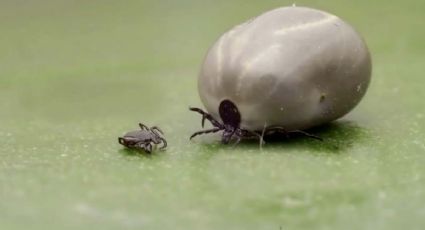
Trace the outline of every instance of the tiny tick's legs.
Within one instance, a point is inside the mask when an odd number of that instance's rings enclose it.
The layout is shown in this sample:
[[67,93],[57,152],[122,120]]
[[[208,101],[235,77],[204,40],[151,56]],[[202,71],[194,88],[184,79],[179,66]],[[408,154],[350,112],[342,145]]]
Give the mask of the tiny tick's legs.
[[196,132],[191,135],[190,140],[196,136],[198,135],[210,133],[214,133],[219,131],[223,129],[218,128],[214,128],[212,129],[204,130]]
[[134,148],[140,150],[140,149],[145,150],[146,150],[146,144],[145,144],[141,142],[139,143],[137,143],[132,146]]
[[140,128],[143,130],[149,130],[149,128],[145,125],[141,123],[139,123]]
[[148,153],[151,153],[152,151],[152,146],[149,142],[148,144],[145,144],[143,149]]
[[157,131],[157,130],[162,133],[160,134],[164,134],[161,132],[161,130],[155,128],[156,129],[151,129],[151,131],[157,138],[161,139],[161,135],[159,135],[159,134]]
[[202,127],[204,127],[205,119],[209,120],[212,124],[214,126],[219,128],[223,128],[223,125],[212,117],[211,115],[198,108],[189,107],[191,108],[188,108],[192,111],[200,113],[202,116]]
[[167,142],[164,138],[160,137],[160,139],[163,145],[160,147],[160,150],[164,150],[167,146]]
[[162,134],[161,130],[158,129],[160,128],[154,127],[151,128],[152,133],[156,136],[157,140],[157,141],[153,143],[158,144],[162,143],[163,145],[159,148],[162,150],[163,150],[167,147],[167,143],[165,139],[166,138],[161,137],[157,132],[157,129]]
[[154,126],[149,129],[153,131],[154,130],[156,130],[162,134],[163,134],[163,131],[159,128],[156,126]]
[[118,142],[123,145],[124,145],[124,138],[120,137],[118,137]]

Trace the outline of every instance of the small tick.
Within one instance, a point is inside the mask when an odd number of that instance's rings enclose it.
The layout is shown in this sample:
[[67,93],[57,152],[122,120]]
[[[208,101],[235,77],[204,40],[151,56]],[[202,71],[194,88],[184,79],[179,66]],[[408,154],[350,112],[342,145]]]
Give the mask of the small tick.
[[164,150],[167,146],[166,140],[162,137],[163,133],[158,127],[154,126],[150,128],[143,124],[139,123],[141,130],[131,131],[127,133],[122,137],[118,137],[118,142],[125,147],[139,150],[143,150],[148,153],[152,153],[153,145],[163,144],[162,145],[159,150]]
[[219,131],[223,131],[221,140],[223,144],[228,144],[233,137],[237,138],[236,139],[235,145],[239,143],[243,139],[259,139],[261,145],[263,142],[263,137],[275,133],[279,133],[284,134],[289,137],[290,133],[296,133],[312,138],[319,140],[323,139],[319,137],[301,130],[296,130],[286,131],[283,127],[279,126],[275,126],[265,127],[262,131],[258,130],[253,130],[245,129],[240,127],[241,120],[241,116],[237,107],[232,101],[228,100],[223,100],[219,106],[219,114],[223,124],[218,121],[211,115],[203,111],[202,109],[190,107],[189,110],[197,112],[202,115],[202,127],[204,127],[205,120],[209,120],[214,127],[215,128],[204,130],[198,131],[191,135],[190,139],[198,135],[210,133],[214,133]]

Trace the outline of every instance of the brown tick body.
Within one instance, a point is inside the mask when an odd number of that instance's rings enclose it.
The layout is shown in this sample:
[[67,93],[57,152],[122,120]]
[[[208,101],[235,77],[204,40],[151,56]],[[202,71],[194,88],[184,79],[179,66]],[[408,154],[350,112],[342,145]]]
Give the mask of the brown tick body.
[[162,145],[159,150],[164,150],[167,146],[166,140],[162,137],[163,133],[159,128],[155,126],[150,128],[143,124],[139,123],[141,130],[127,132],[123,137],[119,137],[118,140],[119,143],[128,148],[140,150],[143,150],[148,153],[152,153],[153,145],[163,144]]

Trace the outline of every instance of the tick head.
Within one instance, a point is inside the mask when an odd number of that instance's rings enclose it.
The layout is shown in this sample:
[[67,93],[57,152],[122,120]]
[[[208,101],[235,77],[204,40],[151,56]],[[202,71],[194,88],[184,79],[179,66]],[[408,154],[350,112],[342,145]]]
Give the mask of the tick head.
[[235,104],[229,100],[226,99],[221,102],[219,106],[219,114],[223,122],[223,124],[226,128],[226,129],[231,127],[234,129],[239,128],[240,123],[241,121],[241,117],[239,112]]
[[132,144],[132,140],[125,136],[124,137],[120,137],[119,136],[118,141],[121,145],[128,146]]

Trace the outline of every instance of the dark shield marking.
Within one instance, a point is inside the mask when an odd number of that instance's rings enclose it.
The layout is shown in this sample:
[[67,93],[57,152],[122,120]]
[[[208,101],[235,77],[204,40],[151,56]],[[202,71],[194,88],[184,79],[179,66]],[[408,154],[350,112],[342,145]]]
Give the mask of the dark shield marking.
[[241,121],[241,117],[239,112],[235,104],[229,100],[226,99],[221,102],[219,106],[219,113],[222,120],[225,125],[229,125],[235,128],[239,127]]

